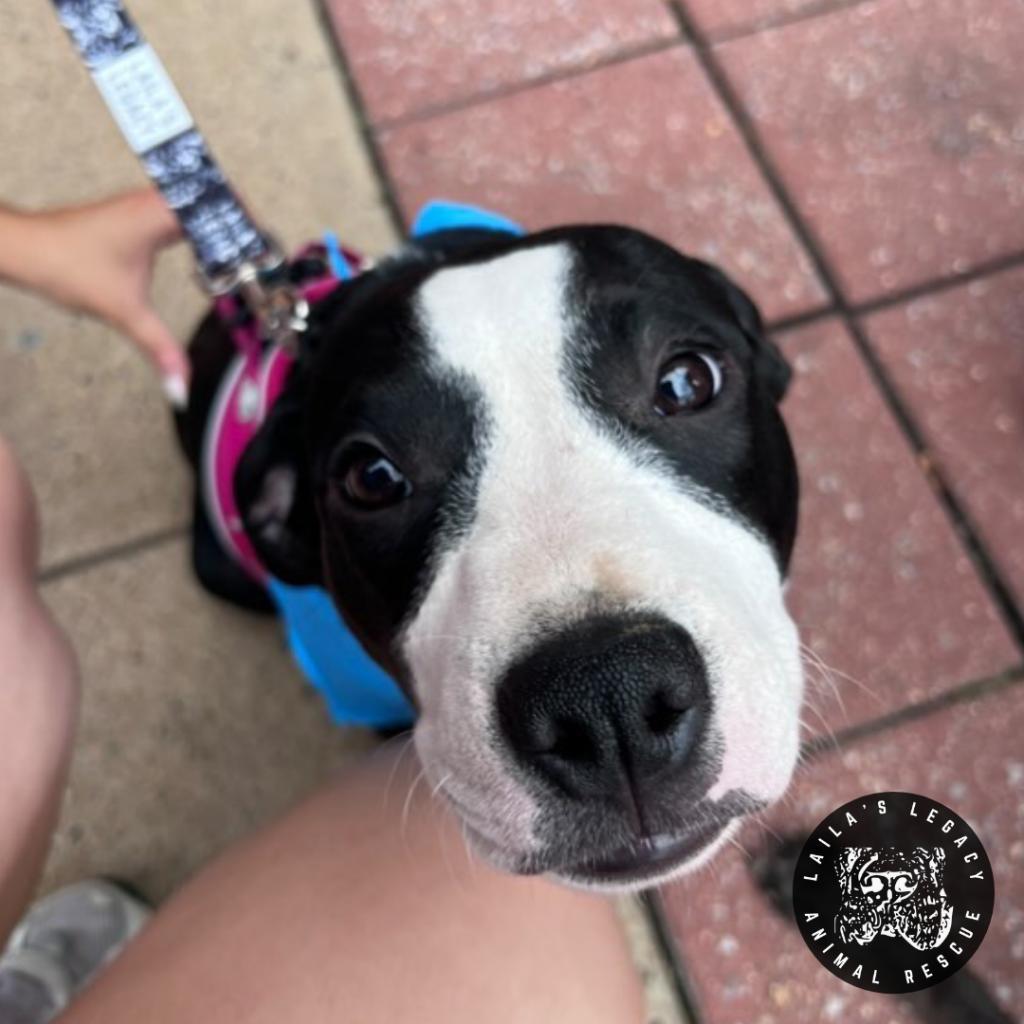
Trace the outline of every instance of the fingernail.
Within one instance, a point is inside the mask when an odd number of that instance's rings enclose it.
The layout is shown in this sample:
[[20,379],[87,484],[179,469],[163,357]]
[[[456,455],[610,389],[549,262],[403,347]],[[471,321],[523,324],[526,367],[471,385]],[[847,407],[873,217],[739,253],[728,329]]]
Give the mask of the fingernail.
[[164,376],[162,382],[164,394],[172,408],[178,411],[183,411],[188,405],[188,391],[186,381],[181,373],[175,372]]

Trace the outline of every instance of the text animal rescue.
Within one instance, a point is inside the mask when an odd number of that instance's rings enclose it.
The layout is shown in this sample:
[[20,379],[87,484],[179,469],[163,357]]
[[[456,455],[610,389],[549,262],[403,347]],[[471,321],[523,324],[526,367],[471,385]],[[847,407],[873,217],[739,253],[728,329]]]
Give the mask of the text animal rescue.
[[[929,824],[936,824],[940,809],[932,805],[922,817],[917,800],[912,800],[907,811],[907,817],[919,819]],[[809,935],[814,942],[829,941],[819,952],[823,957],[837,945],[824,927],[819,927]],[[877,968],[872,968],[870,980],[864,977],[865,968],[863,963],[854,963],[850,977],[869,982],[873,985],[881,985]],[[963,834],[946,842],[958,852],[971,841],[972,836]],[[850,961],[849,954],[840,949],[832,962],[838,969],[844,969]],[[826,853],[810,852],[807,856],[820,869],[827,859],[833,859]],[[948,817],[939,827],[940,834],[947,837],[956,827],[956,822]],[[958,957],[965,953],[964,948],[954,940],[950,940],[945,948]],[[969,865],[979,860],[978,850],[968,850],[962,857],[963,863]],[[875,801],[877,815],[882,816],[890,813],[884,798]],[[856,816],[847,809],[845,813],[846,825],[849,829],[859,824]],[[820,870],[812,874],[805,874],[800,877],[807,883],[818,883],[821,874]],[[950,967],[950,960],[941,952],[934,957],[940,968]],[[966,939],[973,939],[974,931],[962,925],[956,935]],[[981,920],[981,914],[966,909],[964,916],[970,923]],[[826,830],[836,839],[841,838],[845,831],[830,824]],[[809,924],[820,917],[816,911],[803,912],[804,923]],[[980,868],[969,875],[969,879],[981,881],[985,878],[984,869]],[[928,963],[923,963],[918,967],[924,978],[931,978],[931,969]],[[815,842],[829,850],[834,850],[833,844],[819,835]],[[905,969],[904,973],[907,984],[913,983],[913,970]]]

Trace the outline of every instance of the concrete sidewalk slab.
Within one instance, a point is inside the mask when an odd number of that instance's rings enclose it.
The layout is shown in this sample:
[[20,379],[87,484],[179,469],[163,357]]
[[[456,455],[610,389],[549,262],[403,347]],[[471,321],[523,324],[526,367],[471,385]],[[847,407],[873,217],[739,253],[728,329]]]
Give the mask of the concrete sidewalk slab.
[[133,882],[150,899],[161,899],[211,856],[288,807],[322,781],[332,768],[377,741],[369,732],[333,728],[320,701],[292,664],[277,621],[234,609],[200,592],[191,576],[186,543],[177,541],[61,578],[44,587],[44,598],[69,633],[80,658],[83,681],[82,720],[75,748],[70,785],[45,876],[45,888],[102,874]]

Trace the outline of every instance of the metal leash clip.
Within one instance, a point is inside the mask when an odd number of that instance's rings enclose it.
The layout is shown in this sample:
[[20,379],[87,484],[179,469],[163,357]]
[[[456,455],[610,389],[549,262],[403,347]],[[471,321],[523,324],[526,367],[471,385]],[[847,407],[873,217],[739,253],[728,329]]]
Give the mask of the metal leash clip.
[[266,250],[255,259],[248,260],[228,272],[210,277],[200,272],[198,276],[204,289],[214,298],[234,294],[238,296],[247,310],[258,322],[260,335],[265,341],[282,347],[291,354],[297,356],[297,338],[308,329],[310,309],[309,303],[298,291],[290,279],[288,262],[277,242],[265,235]]
[[172,81],[121,0],[52,0],[61,22],[83,60],[119,128],[179,220],[183,234],[193,248],[202,286],[215,298],[235,294],[257,322],[260,339],[296,352],[298,335],[307,328],[310,307],[291,282],[288,263],[277,243],[258,228],[230,186]]

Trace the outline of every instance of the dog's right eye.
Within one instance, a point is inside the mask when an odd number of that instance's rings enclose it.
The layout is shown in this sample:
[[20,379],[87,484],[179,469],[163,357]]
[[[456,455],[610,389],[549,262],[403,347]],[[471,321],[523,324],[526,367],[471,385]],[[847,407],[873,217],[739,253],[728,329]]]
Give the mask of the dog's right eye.
[[370,445],[360,444],[348,450],[339,460],[339,464],[332,475],[344,498],[351,504],[361,509],[378,510],[392,506],[406,499],[412,492],[411,484],[394,463],[384,454]]
[[721,363],[711,354],[698,351],[689,351],[672,358],[661,368],[654,398],[654,407],[659,414],[667,417],[682,413],[696,412],[708,405],[721,391],[723,384],[723,372]]

